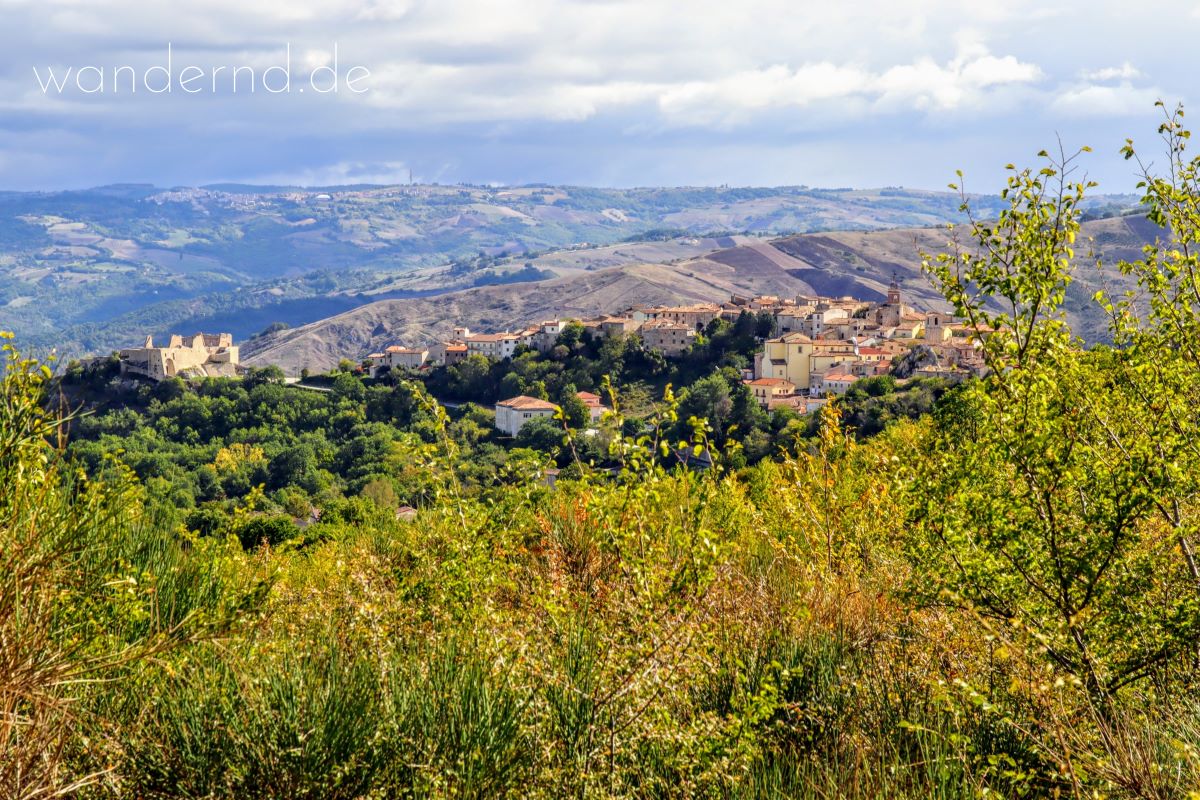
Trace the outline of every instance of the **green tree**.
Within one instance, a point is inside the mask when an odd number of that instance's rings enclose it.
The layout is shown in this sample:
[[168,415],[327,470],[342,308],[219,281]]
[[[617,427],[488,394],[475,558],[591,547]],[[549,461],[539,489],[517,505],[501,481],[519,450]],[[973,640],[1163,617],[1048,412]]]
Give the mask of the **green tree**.
[[1126,410],[1132,398],[1114,389],[1108,354],[1084,352],[1063,321],[1062,305],[1072,276],[1080,203],[1091,183],[1071,181],[1076,156],[1051,158],[1043,152],[1045,167],[1011,171],[1003,197],[1009,202],[995,221],[971,220],[972,248],[961,245],[924,263],[945,296],[975,329],[992,330],[982,350],[991,372],[987,379],[965,386],[939,414],[914,491],[913,525],[922,533],[911,555],[919,566],[917,592],[927,598],[966,606],[998,626],[1010,641],[1045,653],[1056,668],[1080,681],[1105,717],[1117,692],[1194,649],[1200,629],[1200,606],[1191,574],[1173,552],[1177,543],[1152,516],[1164,498],[1161,485],[1143,476],[1160,472],[1154,447],[1130,448],[1143,414]]
[[590,413],[587,406],[578,396],[577,390],[574,384],[567,384],[559,395],[558,404],[561,410],[563,420],[567,426],[575,430],[581,430],[587,427],[590,421]]

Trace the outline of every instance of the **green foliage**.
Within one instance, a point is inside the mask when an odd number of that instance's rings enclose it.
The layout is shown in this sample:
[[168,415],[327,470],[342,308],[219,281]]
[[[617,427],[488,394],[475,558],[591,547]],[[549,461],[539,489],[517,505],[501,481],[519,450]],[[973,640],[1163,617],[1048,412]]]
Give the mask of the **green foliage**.
[[[1010,203],[997,224],[973,224],[977,255],[965,251],[927,263],[949,300],[973,322],[996,328],[983,349],[992,374],[985,381],[968,387],[940,414],[914,489],[922,494],[913,507],[913,524],[929,538],[914,540],[913,557],[922,568],[918,592],[970,608],[998,625],[998,635],[1023,647],[1039,648],[1057,668],[1081,683],[1106,716],[1115,693],[1193,652],[1200,630],[1200,583],[1191,565],[1174,555],[1178,542],[1164,530],[1155,510],[1166,504],[1188,507],[1197,499],[1146,480],[1165,466],[1143,422],[1165,398],[1138,397],[1120,385],[1121,363],[1139,351],[1085,353],[1072,340],[1061,319],[1061,307],[1071,275],[1079,203],[1087,186],[1068,182],[1073,159],[1048,160],[1042,170],[1014,172],[1005,193]],[[1159,349],[1155,367],[1185,374],[1196,369]],[[984,305],[994,295],[1010,311],[992,314]]]
[[[747,393],[737,368],[762,320],[712,325],[693,352],[699,372],[654,403],[646,383],[620,380],[651,365],[628,343],[569,331],[550,354],[520,353],[504,367],[472,360],[420,383],[400,374],[374,382],[342,369],[323,393],[280,384],[276,375],[141,389],[72,424],[64,461],[58,419],[44,407],[47,373],[7,348],[0,439],[0,709],[0,794],[16,797],[660,797],[767,798],[1190,797],[1200,785],[1200,722],[1196,662],[1200,635],[1200,588],[1195,565],[1200,415],[1200,289],[1192,269],[1200,196],[1178,113],[1162,129],[1173,157],[1169,178],[1146,177],[1147,205],[1176,237],[1125,268],[1143,285],[1143,298],[1101,298],[1113,320],[1116,347],[1085,350],[1060,320],[1083,192],[1061,156],[1037,171],[1013,171],[999,219],[970,223],[973,242],[926,264],[948,298],[980,326],[990,375],[957,387],[884,377],[862,382],[808,424],[786,410],[765,414]],[[464,391],[542,390],[569,406],[576,387],[600,389],[612,411],[598,433],[579,431],[579,407],[527,426],[509,450],[491,438],[489,412],[468,404],[451,414],[430,396],[455,385]],[[552,455],[563,468],[548,486]],[[419,510],[398,520],[399,503]]]

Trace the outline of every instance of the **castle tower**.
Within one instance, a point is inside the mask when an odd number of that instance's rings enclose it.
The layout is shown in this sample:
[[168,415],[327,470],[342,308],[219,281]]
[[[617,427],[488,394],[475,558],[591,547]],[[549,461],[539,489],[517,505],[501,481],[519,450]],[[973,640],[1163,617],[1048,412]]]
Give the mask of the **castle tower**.
[[899,285],[895,273],[893,273],[892,280],[889,286],[887,298],[887,305],[892,306],[897,306],[901,305],[901,294]]

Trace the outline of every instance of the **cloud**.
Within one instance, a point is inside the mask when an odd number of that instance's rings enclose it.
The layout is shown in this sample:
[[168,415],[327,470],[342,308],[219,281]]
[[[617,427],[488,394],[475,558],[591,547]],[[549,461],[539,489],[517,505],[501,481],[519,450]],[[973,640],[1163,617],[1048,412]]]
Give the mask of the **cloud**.
[[1144,77],[1142,73],[1127,60],[1121,66],[1103,68],[1091,71],[1084,71],[1080,76],[1087,81],[1110,81],[1118,79],[1128,81],[1137,78]]
[[659,110],[670,117],[691,119],[695,124],[749,122],[753,112],[791,107],[803,108],[824,101],[860,98],[875,102],[875,108],[883,111],[912,110],[933,111],[951,109],[968,104],[980,107],[989,88],[1035,82],[1043,75],[1039,67],[1010,56],[997,57],[976,48],[970,55],[961,55],[942,65],[927,56],[877,73],[858,65],[821,62],[793,69],[780,65],[736,74],[709,82],[691,82],[667,88],[658,97]]
[[1054,99],[1054,108],[1063,113],[1078,117],[1105,117],[1134,115],[1146,112],[1163,94],[1155,88],[1137,87],[1125,80],[1117,86],[1087,83],[1072,86],[1062,89]]
[[[200,0],[167,5],[124,0],[0,0],[0,188],[79,180],[119,180],[157,168],[176,181],[280,175],[326,180],[350,169],[385,177],[394,163],[463,180],[486,180],[510,172],[536,181],[538,154],[559,153],[547,173],[616,176],[631,184],[677,151],[692,154],[678,166],[681,183],[702,153],[789,152],[797,139],[826,151],[849,137],[889,141],[900,159],[912,158],[932,130],[971,144],[962,151],[981,153],[1078,125],[1090,140],[1095,126],[1152,113],[1153,98],[1185,99],[1200,72],[1187,24],[1169,25],[1171,11],[1132,13],[1115,0],[1011,0],[1002,4],[932,0],[829,2],[825,0],[693,0],[684,8],[675,0]],[[360,96],[233,97],[229,92],[185,97],[44,96],[34,84],[32,66],[160,64],[168,41],[180,64],[271,66],[290,42],[296,70],[330,62],[335,43],[341,63],[368,66],[370,92]],[[67,151],[50,149],[65,136],[82,143]],[[944,184],[940,165],[927,185]],[[497,166],[481,170],[484,155]]]
[[252,183],[277,185],[329,186],[355,184],[399,184],[408,182],[410,166],[402,162],[355,162],[351,161],[282,172],[272,172],[249,176],[247,180]]

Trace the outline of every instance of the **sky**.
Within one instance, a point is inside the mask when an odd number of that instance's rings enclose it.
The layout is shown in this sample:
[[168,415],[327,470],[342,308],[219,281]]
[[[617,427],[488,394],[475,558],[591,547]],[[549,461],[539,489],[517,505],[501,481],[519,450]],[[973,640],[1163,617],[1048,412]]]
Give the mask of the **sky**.
[[64,189],[126,181],[175,186],[228,182],[316,185],[407,182],[545,183],[604,186],[698,185],[944,188],[961,168],[968,189],[995,190],[1008,163],[1031,164],[1042,148],[1092,146],[1082,165],[1106,192],[1132,191],[1136,176],[1117,153],[1127,136],[1152,153],[1162,100],[1172,106],[1200,95],[1200,3],[1027,0],[722,0],[209,0],[148,3],[98,0],[0,0],[0,190]]

